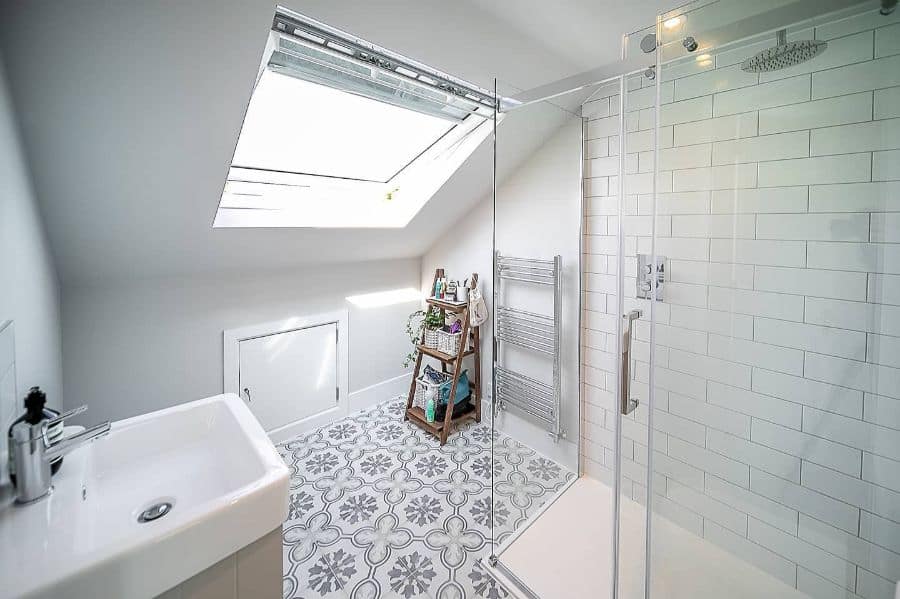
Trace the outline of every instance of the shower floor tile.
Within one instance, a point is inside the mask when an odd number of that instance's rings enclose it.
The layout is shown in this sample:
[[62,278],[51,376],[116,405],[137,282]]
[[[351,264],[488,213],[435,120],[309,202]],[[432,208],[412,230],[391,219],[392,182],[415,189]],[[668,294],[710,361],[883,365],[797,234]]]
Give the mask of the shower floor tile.
[[[477,563],[492,551],[491,526],[500,543],[576,475],[509,437],[491,431],[489,424],[469,421],[456,430],[443,448],[433,436],[403,420],[405,398],[398,398],[279,444],[277,448],[291,471],[289,515],[283,526],[283,598],[390,599],[502,599],[509,595]],[[494,512],[490,511],[492,473],[495,481]],[[496,459],[491,461],[490,445],[493,434]]]

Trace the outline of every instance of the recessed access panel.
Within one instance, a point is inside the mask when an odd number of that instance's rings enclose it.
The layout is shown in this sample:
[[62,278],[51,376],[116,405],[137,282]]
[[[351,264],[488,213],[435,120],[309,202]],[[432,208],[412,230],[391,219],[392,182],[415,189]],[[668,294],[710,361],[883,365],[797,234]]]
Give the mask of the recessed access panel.
[[241,340],[239,344],[239,390],[241,396],[266,431],[270,432],[292,424],[303,423],[316,426],[340,417],[341,411],[338,375],[338,326],[336,322]]

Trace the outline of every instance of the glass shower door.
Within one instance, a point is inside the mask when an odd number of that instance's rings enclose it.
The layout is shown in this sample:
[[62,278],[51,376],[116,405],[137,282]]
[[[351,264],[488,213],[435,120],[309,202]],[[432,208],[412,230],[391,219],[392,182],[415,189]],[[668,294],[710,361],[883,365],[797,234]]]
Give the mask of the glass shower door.
[[[492,567],[514,586],[537,597],[643,597],[646,584],[648,459],[650,363],[653,306],[647,298],[651,288],[637,285],[639,263],[651,255],[654,236],[653,198],[660,181],[655,175],[657,86],[654,49],[645,52],[629,37],[627,51],[640,53],[635,72],[624,73],[617,63],[611,70],[619,74],[602,80],[592,80],[509,110],[496,130],[496,147],[494,325],[498,343],[494,366],[494,549]],[[556,439],[547,436],[547,420],[529,411],[539,406],[533,392],[514,381],[513,373],[540,373],[542,367],[533,347],[517,345],[514,328],[506,317],[509,309],[548,314],[535,286],[537,270],[556,254],[561,256],[564,306],[561,312],[564,376],[560,408],[566,434]],[[534,472],[525,462],[530,452],[571,469],[571,476],[551,494],[528,501],[531,512],[512,511]],[[520,151],[529,142],[536,147],[525,161]]]
[[658,223],[650,245],[665,268],[651,333],[654,368],[651,456],[650,597],[853,597],[893,599],[900,569],[900,191],[900,13],[868,2],[823,15],[824,3],[795,2],[753,3],[721,0],[699,8],[661,17],[657,34],[661,43],[658,172],[661,181],[653,211]]
[[[555,555],[564,555],[568,548],[563,537],[548,538],[553,516],[549,509],[575,481],[579,472],[579,451],[581,435],[581,406],[579,400],[579,337],[582,126],[578,98],[561,97],[500,112],[495,132],[495,184],[493,208],[492,254],[493,276],[489,299],[492,309],[489,324],[493,338],[493,381],[490,412],[493,432],[491,483],[491,564],[510,584],[541,597],[557,596],[559,581],[536,546],[547,549],[556,542]],[[499,95],[512,98],[521,90],[499,83]]]
[[617,574],[614,586],[615,597],[628,598],[643,597],[648,573],[646,555],[649,527],[646,497],[650,486],[648,464],[653,445],[649,440],[652,402],[650,397],[652,320],[657,307],[650,300],[654,292],[650,277],[642,276],[651,263],[654,232],[659,223],[653,216],[653,198],[659,187],[667,182],[655,173],[657,84],[654,52],[646,55],[647,67],[619,78],[617,95],[610,98],[610,103],[617,103],[616,112],[622,114],[617,135],[610,139],[610,150],[618,162],[617,176],[611,183],[611,192],[616,202],[616,215],[612,220],[611,230],[616,236],[614,269],[617,285],[615,296],[610,298],[608,310],[615,319],[616,335],[614,339],[617,361],[615,410],[611,416],[615,421],[614,528],[615,548],[613,571]]

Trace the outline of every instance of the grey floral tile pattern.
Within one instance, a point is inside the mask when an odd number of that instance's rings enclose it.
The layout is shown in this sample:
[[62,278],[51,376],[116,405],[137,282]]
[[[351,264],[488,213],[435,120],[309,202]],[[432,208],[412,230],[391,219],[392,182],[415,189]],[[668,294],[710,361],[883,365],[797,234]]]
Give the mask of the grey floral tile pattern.
[[283,527],[284,599],[504,599],[510,595],[480,567],[479,560],[490,554],[494,543],[500,543],[576,475],[514,440],[491,430],[489,424],[469,422],[458,429],[443,448],[433,436],[402,420],[405,398],[398,398],[280,444],[277,448],[291,471],[289,515]]

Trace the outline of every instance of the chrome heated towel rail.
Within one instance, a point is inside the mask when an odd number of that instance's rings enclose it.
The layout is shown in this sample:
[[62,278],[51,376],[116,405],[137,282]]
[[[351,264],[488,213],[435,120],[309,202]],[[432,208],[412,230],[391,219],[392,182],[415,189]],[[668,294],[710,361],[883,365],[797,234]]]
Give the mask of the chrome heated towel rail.
[[[557,255],[551,260],[546,260],[505,256],[496,251],[495,304],[496,308],[495,337],[498,346],[494,355],[494,362],[496,381],[496,409],[501,410],[509,406],[527,414],[540,422],[556,441],[565,436],[560,420],[561,378],[560,365],[561,281],[561,257]],[[553,312],[552,316],[521,310],[505,305],[503,288],[506,280],[551,287],[553,295]],[[503,344],[513,345],[548,356],[552,360],[553,382],[549,385],[536,379],[514,371],[502,365]]]

